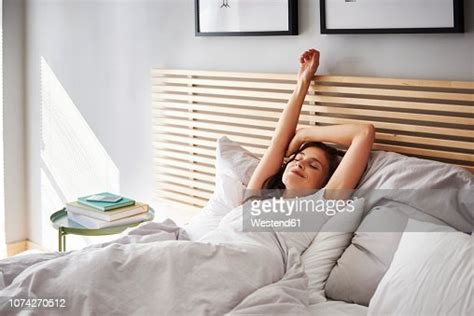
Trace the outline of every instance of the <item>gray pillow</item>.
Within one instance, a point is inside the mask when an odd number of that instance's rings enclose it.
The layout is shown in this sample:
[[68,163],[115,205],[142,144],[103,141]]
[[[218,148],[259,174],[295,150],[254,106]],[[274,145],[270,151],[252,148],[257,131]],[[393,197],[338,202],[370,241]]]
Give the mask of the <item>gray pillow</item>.
[[368,213],[355,233],[351,244],[345,251],[330,274],[325,287],[325,295],[329,298],[368,306],[378,284],[389,267],[409,218],[447,225],[466,232],[472,232],[474,201],[472,197],[474,178],[468,171],[456,166],[428,160],[408,157],[394,153],[382,152],[373,152],[368,167],[354,195],[365,198]]
[[472,232],[474,217],[473,211],[474,207],[474,177],[469,171],[458,166],[431,160],[409,157],[395,153],[378,151],[372,153],[368,167],[357,188],[355,195],[366,198],[366,210],[370,210],[385,200],[394,200],[413,207],[437,218],[460,231],[468,233]]

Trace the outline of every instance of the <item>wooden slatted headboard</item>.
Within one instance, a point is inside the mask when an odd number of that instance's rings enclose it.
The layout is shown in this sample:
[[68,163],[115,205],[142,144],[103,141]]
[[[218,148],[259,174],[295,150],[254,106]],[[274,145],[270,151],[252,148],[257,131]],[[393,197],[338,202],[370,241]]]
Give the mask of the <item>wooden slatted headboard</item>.
[[[278,119],[296,84],[296,76],[287,74],[271,74],[152,69],[152,89],[156,199],[199,210],[208,200],[214,189],[214,168],[216,140],[225,134],[259,156],[263,154],[270,140]],[[452,163],[474,171],[474,82],[395,79],[370,77],[316,76],[307,95],[300,119],[300,126],[339,124],[357,122],[369,122],[374,124],[377,131],[374,149],[394,152]]]

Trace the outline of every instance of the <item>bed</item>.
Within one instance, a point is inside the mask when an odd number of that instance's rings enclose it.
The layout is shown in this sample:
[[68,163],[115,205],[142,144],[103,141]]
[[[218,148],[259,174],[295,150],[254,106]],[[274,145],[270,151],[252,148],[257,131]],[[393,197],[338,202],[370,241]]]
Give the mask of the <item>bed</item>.
[[[146,223],[128,231],[117,240],[66,253],[35,254],[19,258],[10,258],[0,262],[0,297],[54,297],[59,295],[67,300],[68,312],[84,314],[235,314],[373,315],[384,314],[446,314],[446,307],[450,312],[469,315],[472,311],[472,248],[474,147],[474,82],[466,82],[333,76],[316,76],[306,99],[300,121],[301,126],[364,122],[372,122],[377,130],[376,141],[369,165],[356,192],[360,199],[351,217],[334,217],[321,224],[319,230],[311,234],[260,233],[242,235],[239,204],[250,176],[269,142],[273,129],[295,83],[295,75],[152,69],[151,73],[153,110],[155,198],[172,211],[179,209],[186,225],[177,225],[172,221]],[[443,275],[424,284],[417,277]],[[406,262],[423,248],[427,256]],[[1,312],[13,311],[4,299],[0,304]],[[438,255],[439,260],[428,264],[423,258]],[[60,314],[67,309],[48,309],[48,314]],[[455,304],[436,304],[440,297]],[[433,232],[426,241],[419,232]],[[299,240],[311,240],[303,248]],[[435,245],[445,244],[440,254]],[[454,254],[448,245],[458,245]],[[339,230],[343,222],[346,230]]]
[[[154,128],[155,197],[166,205],[175,205],[177,212],[195,209],[196,214],[186,228],[192,239],[198,239],[207,231],[216,227],[225,212],[238,204],[242,197],[240,190],[244,187],[256,163],[268,145],[279,116],[296,82],[294,74],[243,73],[166,69],[153,69],[151,73]],[[440,165],[430,165],[429,161],[437,161],[457,166],[474,173],[474,109],[473,82],[423,80],[337,76],[316,76],[309,90],[300,118],[300,127],[359,122],[372,122],[377,130],[374,152],[379,154],[372,155],[372,169],[389,174],[401,166],[400,157],[386,157],[385,151],[423,159],[413,161],[412,165],[421,175],[417,176],[423,180],[423,173],[432,173],[433,177],[425,179],[431,186],[403,176],[392,182],[392,187],[411,188],[415,186],[440,189],[450,185],[472,191],[472,179],[466,182],[454,180],[442,184],[435,178],[450,177],[452,170],[439,170]],[[379,276],[373,280],[356,280],[373,288],[363,297],[352,297],[333,291],[336,298],[343,298],[346,302],[329,300],[318,306],[311,305],[315,314],[366,314],[368,302],[380,280]],[[384,240],[392,249],[390,254],[369,253],[389,264],[400,239],[399,228],[389,227],[388,231],[397,236]],[[393,205],[386,205],[373,198],[367,207],[393,210]],[[472,216],[458,220],[469,224],[456,227],[464,231],[472,231]],[[364,183],[367,188],[382,187],[381,182],[391,183],[383,179],[377,183]],[[362,237],[352,248],[365,246]],[[387,268],[372,264],[382,274]],[[233,174],[236,181],[229,180],[228,174]],[[394,164],[384,166],[384,159]],[[228,136],[232,141],[222,139],[222,135]],[[340,266],[348,265],[349,257]],[[222,200],[222,195],[232,196]],[[254,159],[254,166],[248,161]],[[362,260],[361,264],[371,264]]]

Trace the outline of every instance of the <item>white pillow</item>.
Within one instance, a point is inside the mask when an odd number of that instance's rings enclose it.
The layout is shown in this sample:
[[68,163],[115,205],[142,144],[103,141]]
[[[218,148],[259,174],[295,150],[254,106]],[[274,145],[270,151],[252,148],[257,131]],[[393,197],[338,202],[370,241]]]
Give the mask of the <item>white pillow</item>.
[[251,177],[259,162],[259,158],[244,148],[238,143],[231,140],[228,137],[224,136],[217,140],[218,144],[216,150],[216,167],[221,174],[226,174],[231,177],[237,179],[246,186],[250,180]]
[[379,284],[369,304],[368,315],[474,315],[473,286],[473,235],[459,232],[449,227],[410,219],[403,234],[391,265]]
[[215,170],[216,168],[215,183],[215,189],[213,194],[208,202],[200,213],[191,219],[190,223],[183,227],[188,234],[191,240],[197,240],[210,231],[214,230],[218,225],[222,218],[233,209],[242,203],[244,192],[252,174],[258,164],[259,159],[237,143],[224,136],[217,140]]
[[310,304],[316,304],[327,301],[324,290],[325,285],[331,271],[340,257],[351,241],[354,232],[360,223],[364,210],[364,198],[353,198],[354,202],[354,212],[342,212],[335,215],[326,222],[302,256],[302,260],[305,267],[305,271],[308,277],[309,301]]

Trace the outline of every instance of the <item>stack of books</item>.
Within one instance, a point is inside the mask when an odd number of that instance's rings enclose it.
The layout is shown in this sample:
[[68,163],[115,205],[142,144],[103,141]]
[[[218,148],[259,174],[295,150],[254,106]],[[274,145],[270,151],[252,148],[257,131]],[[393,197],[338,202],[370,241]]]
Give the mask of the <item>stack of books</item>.
[[128,198],[112,194],[107,192],[96,194],[78,198],[77,201],[66,203],[66,209],[68,218],[84,227],[97,229],[102,228],[122,225],[144,221],[147,217],[147,213],[149,208],[147,204],[141,203]]

